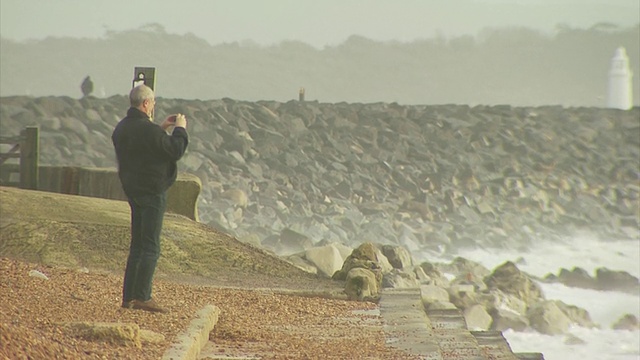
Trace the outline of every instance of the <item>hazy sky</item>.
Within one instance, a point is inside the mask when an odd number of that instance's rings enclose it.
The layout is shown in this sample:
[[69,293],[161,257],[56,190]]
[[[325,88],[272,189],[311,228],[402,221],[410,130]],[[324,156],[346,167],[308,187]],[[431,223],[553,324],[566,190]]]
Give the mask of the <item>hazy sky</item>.
[[598,22],[610,22],[624,26],[631,26],[640,22],[640,0],[101,0],[0,0],[0,35],[13,40],[41,39],[50,36],[60,36],[97,38],[104,36],[107,30],[119,31],[139,28],[148,23],[159,23],[170,33],[182,34],[190,32],[214,45],[218,43],[251,40],[262,45],[270,45],[285,40],[299,40],[317,47],[339,44],[351,35],[356,34],[375,40],[391,40],[408,41],[433,37],[439,34],[449,37],[464,34],[476,35],[481,28],[517,25],[538,29],[551,33],[557,24],[562,23],[573,27],[586,28]]

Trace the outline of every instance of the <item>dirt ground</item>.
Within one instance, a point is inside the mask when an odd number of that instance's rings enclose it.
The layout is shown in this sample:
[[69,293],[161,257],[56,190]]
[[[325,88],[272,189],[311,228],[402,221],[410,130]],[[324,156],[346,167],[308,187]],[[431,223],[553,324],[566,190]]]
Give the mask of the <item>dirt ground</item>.
[[[285,359],[409,359],[416,358],[386,346],[381,326],[367,326],[365,332],[362,324],[379,324],[379,317],[370,313],[377,308],[373,303],[347,301],[340,296],[343,284],[309,274],[263,250],[251,246],[181,216],[167,214],[162,241],[163,251],[154,284],[154,298],[170,311],[167,315],[120,308],[122,273],[127,254],[129,210],[125,202],[22,190],[0,187],[0,345],[0,359],[159,359],[179,333],[185,329],[198,310],[210,303],[221,308],[221,315],[210,337],[209,353],[219,351],[221,356],[233,349],[260,349],[260,358]],[[142,342],[140,347],[94,340],[70,331],[68,324],[81,322],[135,323],[142,329],[163,335],[160,340]]]

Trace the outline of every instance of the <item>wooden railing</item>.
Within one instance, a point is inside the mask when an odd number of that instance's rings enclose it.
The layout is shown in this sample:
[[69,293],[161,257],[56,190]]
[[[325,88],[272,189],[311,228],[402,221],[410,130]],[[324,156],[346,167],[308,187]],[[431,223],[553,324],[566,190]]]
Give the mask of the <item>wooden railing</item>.
[[[34,190],[38,188],[39,174],[39,127],[28,127],[23,130],[19,136],[0,136],[0,144],[10,145],[12,147],[6,152],[0,152],[0,186],[11,186]],[[17,159],[18,163],[11,163],[9,159]],[[18,175],[18,180],[15,180],[16,174]]]

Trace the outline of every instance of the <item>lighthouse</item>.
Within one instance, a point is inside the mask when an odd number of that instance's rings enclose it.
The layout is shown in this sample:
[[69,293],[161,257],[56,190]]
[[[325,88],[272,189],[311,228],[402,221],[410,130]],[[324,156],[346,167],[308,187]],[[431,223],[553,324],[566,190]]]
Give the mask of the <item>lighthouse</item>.
[[618,47],[613,58],[611,60],[611,65],[609,73],[609,78],[607,102],[607,107],[624,110],[628,110],[633,107],[632,98],[632,72],[629,67],[629,60],[624,47]]

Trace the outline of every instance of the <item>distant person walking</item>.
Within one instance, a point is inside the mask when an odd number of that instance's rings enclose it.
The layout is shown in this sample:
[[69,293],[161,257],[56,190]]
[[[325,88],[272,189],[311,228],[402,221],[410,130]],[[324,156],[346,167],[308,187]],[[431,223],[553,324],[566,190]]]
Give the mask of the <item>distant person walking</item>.
[[[177,178],[177,162],[184,154],[188,144],[187,124],[186,117],[181,114],[170,116],[159,125],[151,122],[155,104],[154,90],[145,85],[139,85],[130,91],[130,107],[125,118],[118,123],[112,135],[112,139],[118,163],[118,174],[131,209],[131,243],[124,278],[122,307],[157,312],[168,312],[152,299],[152,282],[160,252],[160,238],[166,205],[167,191]],[[174,126],[171,135],[167,134],[167,128]]]

